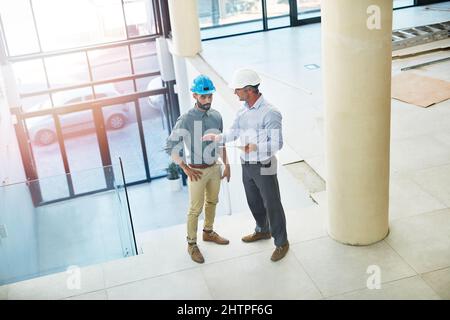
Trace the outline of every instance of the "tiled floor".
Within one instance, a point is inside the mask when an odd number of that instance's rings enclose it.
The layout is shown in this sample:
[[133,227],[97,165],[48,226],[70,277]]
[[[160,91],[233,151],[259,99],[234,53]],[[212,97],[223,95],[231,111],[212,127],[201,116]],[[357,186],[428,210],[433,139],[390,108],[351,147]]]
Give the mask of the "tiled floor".
[[277,264],[272,262],[267,258],[271,256],[272,249],[268,249],[259,253],[228,260],[221,263],[210,264],[201,269],[207,282],[210,286],[211,293],[214,299],[265,299],[269,297],[272,299],[319,299],[322,297],[319,291],[301,265],[294,254],[290,253],[286,256],[282,264]]
[[[387,238],[371,246],[357,247],[340,244],[326,235],[326,191],[313,196],[320,205],[295,200],[297,195],[304,199],[303,191],[299,192],[295,179],[284,173],[280,174],[280,183],[287,207],[286,211],[291,248],[285,259],[273,264],[269,259],[274,246],[271,240],[247,244],[240,240],[242,235],[252,232],[253,220],[245,205],[239,179],[235,180],[230,192],[232,203],[241,203],[231,216],[220,214],[215,223],[217,231],[231,241],[227,247],[198,241],[206,261],[202,266],[191,261],[186,249],[184,224],[139,233],[139,238],[144,254],[82,269],[80,289],[67,289],[68,274],[63,273],[1,287],[0,298],[91,299],[450,299],[450,188],[450,161],[448,131],[450,127],[450,106],[449,101],[425,109],[392,100],[392,150],[390,232]],[[228,80],[233,69],[242,65],[248,65],[264,73],[263,80],[267,85],[261,89],[283,112],[286,126],[285,135],[287,142],[298,155],[324,172],[321,118],[321,95],[320,71],[305,70],[302,66],[307,63],[320,63],[320,24],[206,42],[203,55],[224,79]],[[399,26],[398,18],[405,19],[404,26],[417,25],[433,22],[432,17],[440,21],[442,16],[436,13],[423,13],[418,7],[409,12],[398,10],[393,13]],[[449,70],[449,62],[424,70],[430,75],[443,76],[442,68]],[[380,289],[369,289],[368,284],[372,275],[374,269],[381,282]],[[305,93],[299,89],[285,84],[290,81],[297,86],[305,86],[312,94]],[[292,50],[278,50],[287,46]],[[143,201],[142,211],[148,207]],[[293,101],[302,101],[297,106]]]
[[422,277],[434,290],[442,299],[450,300],[450,268],[446,268],[428,273],[422,275]]
[[370,266],[376,266],[380,268],[381,276],[381,286],[385,282],[391,281],[415,275],[414,270],[388,245],[383,241],[373,245],[365,247],[345,246],[327,237],[319,239],[309,241],[292,246],[293,251],[310,276],[317,285],[325,297],[327,297],[354,290],[366,288],[366,283],[369,276],[367,271]]
[[424,273],[450,266],[450,208],[446,209],[422,214],[407,218],[395,220],[390,223],[390,233],[385,241],[398,253],[419,273]]
[[419,275],[385,283],[382,288],[378,290],[362,289],[341,295],[339,295],[329,298],[336,300],[439,300],[440,297]]
[[189,269],[191,270],[182,271],[127,284],[107,289],[107,293],[108,299],[134,300],[147,299],[188,300],[206,300],[212,298],[205,280],[200,269]]

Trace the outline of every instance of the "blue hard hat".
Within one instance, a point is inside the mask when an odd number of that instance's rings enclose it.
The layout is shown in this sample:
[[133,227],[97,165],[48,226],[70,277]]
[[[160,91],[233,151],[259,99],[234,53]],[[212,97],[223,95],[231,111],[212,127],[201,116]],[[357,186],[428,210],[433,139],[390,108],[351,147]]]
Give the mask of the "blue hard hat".
[[199,94],[211,94],[215,92],[215,88],[213,83],[210,78],[205,75],[198,75],[193,81],[193,83],[190,90],[194,93]]

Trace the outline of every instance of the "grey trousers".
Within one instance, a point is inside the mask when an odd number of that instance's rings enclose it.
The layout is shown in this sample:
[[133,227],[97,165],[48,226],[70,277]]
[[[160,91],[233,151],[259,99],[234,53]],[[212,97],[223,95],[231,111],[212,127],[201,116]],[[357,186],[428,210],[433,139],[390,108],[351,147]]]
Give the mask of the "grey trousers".
[[[242,175],[247,201],[250,209],[256,222],[255,232],[270,232],[274,240],[275,246],[283,246],[287,241],[286,220],[284,211],[281,202],[279,187],[276,171],[271,174],[260,174],[266,173],[264,169],[271,164],[251,163],[242,162]],[[277,161],[273,157],[271,161]]]

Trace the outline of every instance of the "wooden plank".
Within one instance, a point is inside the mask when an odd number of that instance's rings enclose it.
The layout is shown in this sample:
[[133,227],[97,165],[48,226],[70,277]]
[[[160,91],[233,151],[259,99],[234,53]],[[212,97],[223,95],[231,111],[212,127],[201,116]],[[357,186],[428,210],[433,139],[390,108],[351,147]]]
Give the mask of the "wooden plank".
[[450,82],[420,75],[410,72],[404,72],[397,75],[392,78],[392,98],[426,108],[432,105],[446,100],[450,98]]

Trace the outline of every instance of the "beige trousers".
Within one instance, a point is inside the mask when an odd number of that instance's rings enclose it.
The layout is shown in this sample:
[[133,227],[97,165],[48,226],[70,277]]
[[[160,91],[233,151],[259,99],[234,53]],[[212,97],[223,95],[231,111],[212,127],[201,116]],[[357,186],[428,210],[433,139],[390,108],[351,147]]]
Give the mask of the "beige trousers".
[[215,218],[216,206],[218,202],[218,197],[220,189],[221,175],[220,164],[216,164],[212,166],[204,169],[195,169],[202,171],[202,175],[200,179],[196,181],[188,181],[188,185],[190,205],[188,213],[187,226],[187,239],[188,243],[196,243],[197,238],[198,220],[204,206],[205,217],[203,230],[213,230],[214,218]]

